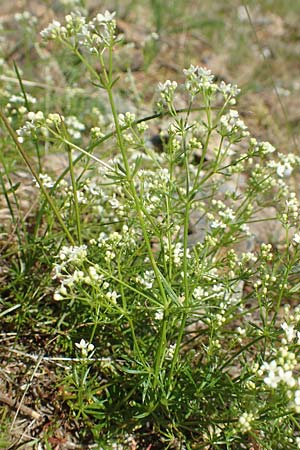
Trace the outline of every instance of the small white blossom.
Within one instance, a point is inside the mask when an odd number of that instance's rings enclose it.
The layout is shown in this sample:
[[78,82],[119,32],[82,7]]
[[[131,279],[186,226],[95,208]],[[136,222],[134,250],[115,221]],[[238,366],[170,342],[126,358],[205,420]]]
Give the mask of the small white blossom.
[[185,85],[187,91],[193,96],[194,96],[201,92],[209,95],[215,93],[218,87],[214,82],[214,76],[209,69],[201,67],[191,65],[188,69],[184,69],[183,71],[186,78]]
[[61,249],[59,253],[59,259],[65,263],[76,263],[76,264],[81,262],[86,259],[87,253],[87,248],[86,244],[81,246],[69,246],[71,247],[63,246]]
[[66,28],[62,26],[60,22],[56,20],[53,20],[48,26],[40,32],[41,35],[43,39],[47,40],[51,40],[55,39],[59,37],[65,37],[67,32]]
[[76,139],[80,139],[81,137],[81,132],[85,130],[85,125],[78,120],[76,116],[68,116],[70,117],[66,117],[65,122],[67,126],[68,130],[68,131],[73,138]]
[[85,341],[84,339],[81,339],[79,343],[75,343],[75,345],[81,352],[83,357],[85,357],[94,350],[94,345]]
[[126,114],[119,114],[118,119],[119,117],[119,122],[122,127],[126,126],[129,127],[134,123],[135,119],[135,114],[128,112],[124,113]]
[[165,102],[170,103],[173,101],[176,88],[177,88],[177,82],[175,81],[166,80],[164,83],[158,83],[158,88],[161,97]]
[[297,244],[300,244],[300,233],[295,233],[295,235],[294,235],[292,240]]
[[291,175],[292,171],[293,170],[291,165],[288,163],[284,164],[279,164],[277,167],[277,175],[280,177],[289,177]]
[[61,115],[57,113],[49,113],[46,122],[49,125],[53,125],[57,126],[62,122],[64,122],[64,116]]
[[115,16],[116,12],[110,12],[107,10],[103,13],[105,14],[98,13],[96,17],[96,21],[100,24],[101,23],[105,23],[113,21]]
[[296,331],[293,325],[289,325],[285,322],[283,323],[282,323],[281,327],[284,331],[286,335],[287,341],[289,342],[293,341],[296,336]]
[[252,413],[244,412],[240,417],[238,423],[239,423],[239,427],[242,433],[245,433],[251,430],[251,423],[254,419],[254,415]]
[[[44,187],[51,189],[54,185],[54,181],[49,175],[45,174],[39,174],[39,179],[42,183]],[[35,183],[36,187],[39,187],[39,185],[36,180]]]
[[170,344],[168,348],[167,349],[165,356],[166,359],[168,360],[172,360],[175,352],[176,346],[176,344]]
[[156,320],[160,321],[163,320],[164,314],[162,310],[157,310],[159,311],[156,311],[154,316]]
[[120,296],[116,291],[108,291],[107,293],[106,291],[105,297],[109,300],[114,304],[116,304],[117,298],[121,297]]
[[242,137],[249,136],[249,133],[245,124],[239,117],[238,111],[234,110],[230,110],[226,115],[221,116],[220,121],[219,131],[222,136],[226,136],[231,137],[237,140],[241,139]]
[[137,276],[136,279],[137,282],[149,289],[151,289],[153,286],[155,275],[153,270],[146,270],[144,274],[140,275]]

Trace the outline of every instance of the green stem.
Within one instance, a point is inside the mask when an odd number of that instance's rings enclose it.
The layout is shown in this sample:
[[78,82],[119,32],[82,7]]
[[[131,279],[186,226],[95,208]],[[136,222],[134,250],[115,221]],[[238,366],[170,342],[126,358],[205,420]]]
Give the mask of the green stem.
[[188,242],[188,235],[189,217],[190,203],[188,202],[186,206],[184,226],[184,246],[183,265],[184,281],[183,279],[184,285],[184,310],[182,314],[181,319],[180,326],[175,348],[174,354],[172,360],[171,367],[169,375],[169,393],[171,392],[172,386],[172,380],[175,367],[177,361],[182,340],[186,324],[187,314],[187,310],[189,303],[189,292],[187,264],[188,264],[187,258]]
[[12,128],[5,115],[0,108],[0,117],[3,121],[4,125],[14,142],[18,150],[30,171],[32,175],[38,184],[47,201],[49,205],[53,211],[57,219],[69,241],[73,245],[75,245],[75,242],[69,231],[66,226],[59,212],[49,194],[45,188],[28,156],[27,155],[25,150],[19,141],[17,136],[15,132]]
[[72,157],[72,151],[70,147],[68,145],[67,149],[68,153],[69,167],[72,185],[75,212],[76,224],[77,234],[79,245],[82,245],[81,224],[80,217],[80,213],[78,201],[77,190],[74,168]]
[[[19,82],[20,88],[24,98],[24,103],[28,113],[29,111],[30,113],[30,106],[28,101],[27,96],[23,83],[22,79],[15,61],[13,61],[13,63],[17,78]],[[42,169],[41,161],[41,157],[39,149],[38,140],[35,138],[34,137],[33,142],[36,150],[38,165],[38,169],[40,173]]]
[[3,152],[0,152],[0,161],[2,165],[7,179],[9,184],[9,189],[6,189],[4,178],[0,171],[0,183],[2,187],[3,192],[10,214],[13,225],[17,235],[19,245],[19,249],[22,253],[22,236],[20,230],[19,224],[21,224],[22,232],[27,245],[27,240],[26,227],[23,219],[19,213],[17,218],[14,212],[13,205],[9,197],[9,193],[12,193],[15,204],[16,204],[18,213],[20,212],[19,204],[18,199],[16,195],[12,180],[11,180],[8,168],[7,169],[4,157]]
[[[108,93],[109,101],[115,125],[117,142],[120,149],[125,170],[126,176],[130,191],[131,192],[142,231],[148,254],[158,285],[162,298],[165,310],[168,308],[168,301],[162,280],[162,275],[157,265],[153,254],[142,211],[139,198],[133,181],[127,156],[121,128],[119,122],[115,104],[112,90],[113,82],[111,78],[112,68],[112,46],[109,49],[109,62],[110,66],[109,73],[107,72],[102,55],[100,55],[100,62],[102,69],[103,79],[101,80]],[[154,384],[157,385],[159,373],[163,361],[163,357],[165,350],[161,348],[166,344],[166,326],[164,319],[160,332],[160,341],[156,355],[154,369],[155,379]]]

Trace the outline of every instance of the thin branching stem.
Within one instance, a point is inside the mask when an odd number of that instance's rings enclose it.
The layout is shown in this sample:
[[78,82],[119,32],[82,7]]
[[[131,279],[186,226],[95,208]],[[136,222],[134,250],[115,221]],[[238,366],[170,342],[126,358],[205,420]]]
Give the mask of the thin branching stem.
[[64,222],[54,202],[47,191],[34,167],[33,163],[30,160],[25,150],[21,144],[18,140],[18,137],[15,132],[12,128],[4,112],[0,108],[0,117],[4,125],[15,144],[19,152],[31,173],[34,178],[38,184],[49,205],[57,219],[63,230],[67,238],[72,245],[75,245],[75,242],[67,227]]

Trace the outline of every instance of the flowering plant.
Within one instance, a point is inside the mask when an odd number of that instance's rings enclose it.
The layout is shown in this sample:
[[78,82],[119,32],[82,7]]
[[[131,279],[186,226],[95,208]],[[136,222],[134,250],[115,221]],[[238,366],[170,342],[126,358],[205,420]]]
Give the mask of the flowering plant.
[[[41,34],[43,39],[55,41],[77,57],[87,70],[93,83],[106,92],[111,114],[113,131],[99,122],[90,129],[74,116],[30,111],[15,135],[7,125],[20,151],[33,140],[64,146],[68,156],[70,180],[62,176],[55,180],[43,172],[34,175],[52,214],[57,217],[68,241],[62,240],[52,268],[53,300],[60,303],[64,313],[59,326],[67,320],[69,327],[75,330],[73,350],[81,353],[76,363],[80,367],[65,380],[73,394],[65,399],[73,413],[90,427],[98,443],[120,438],[119,426],[132,436],[155,433],[161,443],[169,448],[188,448],[219,449],[228,448],[293,449],[300,446],[299,414],[300,410],[299,345],[300,309],[289,305],[299,292],[299,285],[295,280],[299,262],[299,201],[287,180],[300,163],[300,158],[294,154],[280,154],[269,142],[259,142],[251,137],[246,125],[234,107],[240,92],[237,86],[216,81],[209,69],[191,66],[183,72],[183,82],[167,81],[158,85],[158,99],[153,120],[160,119],[162,127],[162,151],[158,152],[151,143],[147,118],[137,120],[135,112],[117,109],[114,93],[118,82],[113,63],[113,51],[123,38],[117,35],[115,15],[106,11],[90,20],[78,13],[67,15],[64,25],[54,20]],[[262,239],[259,226],[268,220],[274,229]],[[110,157],[104,157],[104,144],[111,140]],[[80,161],[85,161],[85,170],[78,175],[76,169]],[[85,146],[83,135],[89,133],[90,142]]]

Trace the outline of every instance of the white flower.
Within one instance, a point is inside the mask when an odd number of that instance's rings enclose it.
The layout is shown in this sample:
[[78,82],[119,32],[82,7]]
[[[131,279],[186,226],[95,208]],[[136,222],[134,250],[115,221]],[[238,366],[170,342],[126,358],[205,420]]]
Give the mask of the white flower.
[[149,289],[151,289],[153,286],[155,275],[153,270],[147,270],[142,276],[140,275],[137,276],[136,279],[137,282]]
[[247,127],[243,121],[239,117],[238,111],[234,110],[229,110],[229,112],[225,115],[221,116],[220,121],[220,134],[223,135],[229,134],[231,135],[233,134],[238,138],[244,137],[249,135],[249,132],[247,131]]
[[80,351],[81,349],[82,356],[88,356],[86,355],[94,350],[94,345],[85,341],[84,339],[81,339],[79,343],[75,343],[75,345]]
[[79,263],[83,261],[86,258],[87,254],[87,248],[86,244],[81,246],[63,246],[60,251],[59,256],[60,260],[65,262],[64,263],[70,262],[75,263]]
[[164,315],[164,314],[162,310],[158,310],[157,313],[156,311],[154,316],[156,320],[161,321],[163,319]]
[[94,266],[90,266],[88,270],[89,271],[89,275],[91,280],[97,281],[101,278],[99,274],[97,272],[97,268]]
[[282,178],[285,177],[289,177],[291,174],[293,170],[292,166],[288,163],[284,164],[278,164],[277,169],[276,171],[278,176]]
[[254,415],[252,413],[244,412],[240,417],[238,423],[239,421],[239,426],[242,433],[245,433],[251,429],[251,423],[254,419]]
[[54,39],[60,36],[64,36],[66,33],[66,28],[61,26],[60,22],[56,20],[53,20],[45,29],[40,32],[41,35],[43,39],[48,40]]
[[214,77],[210,70],[205,68],[191,65],[188,69],[183,70],[184,74],[186,77],[185,86],[187,90],[192,96],[196,95],[200,92],[213,94],[217,89],[217,85],[213,83]]
[[125,126],[129,127],[134,123],[135,119],[135,114],[128,112],[124,113],[126,114],[119,114],[118,119],[119,117],[119,122],[122,127]]
[[176,88],[177,88],[177,82],[175,81],[166,80],[164,83],[158,83],[158,89],[160,92],[161,98],[168,103],[170,103],[173,101]]
[[44,118],[44,115],[42,111],[38,111],[37,113],[32,112],[28,112],[27,116],[28,120],[33,121],[31,122],[35,122],[41,120],[45,119]]
[[49,113],[46,122],[49,125],[53,125],[53,124],[57,126],[58,125],[62,122],[64,121],[64,116],[61,115],[57,113]]
[[[54,182],[52,178],[49,175],[45,174],[39,174],[39,179],[43,186],[50,189],[51,188],[54,186]],[[36,187],[40,187],[39,183],[35,180],[34,180]]]
[[267,377],[264,378],[264,383],[273,388],[277,388],[278,384],[280,380],[280,378],[276,375],[274,371],[270,371]]
[[195,288],[193,292],[193,297],[198,300],[202,300],[207,294],[202,287],[199,286]]
[[293,239],[293,243],[294,241],[296,244],[300,244],[300,233],[296,233],[293,237],[292,241]]
[[96,17],[97,22],[100,23],[105,23],[113,21],[114,17],[116,13],[117,12],[113,12],[111,13],[107,10],[103,13],[105,14],[98,13]]
[[215,220],[210,223],[210,227],[213,229],[219,228],[224,229],[226,228],[226,224],[221,221]]
[[288,325],[285,321],[281,326],[281,327],[284,331],[286,335],[287,341],[289,342],[293,341],[293,340],[296,336],[296,330],[295,330],[293,325]]
[[236,331],[242,336],[246,336],[246,329],[239,327],[237,327]]
[[278,375],[281,381],[290,387],[291,387],[295,386],[296,382],[296,381],[293,376],[293,374],[291,370],[285,371],[280,367],[278,370]]
[[172,360],[175,352],[176,346],[176,344],[170,344],[170,345],[166,351],[165,358],[168,360]]
[[275,147],[268,142],[266,141],[264,141],[259,144],[259,147],[262,152],[263,151],[264,154],[269,154],[275,152]]
[[117,297],[118,298],[121,296],[115,291],[108,291],[105,295],[107,299],[111,301],[114,304],[116,304]]
[[227,84],[223,81],[221,81],[220,86],[219,84],[218,90],[222,93],[225,98],[229,96],[235,97],[240,93],[240,89],[235,85]]
[[78,120],[76,116],[70,116],[65,119],[65,123],[67,124],[68,130],[71,136],[75,139],[80,139],[81,135],[81,131],[84,131],[85,129],[85,125]]

